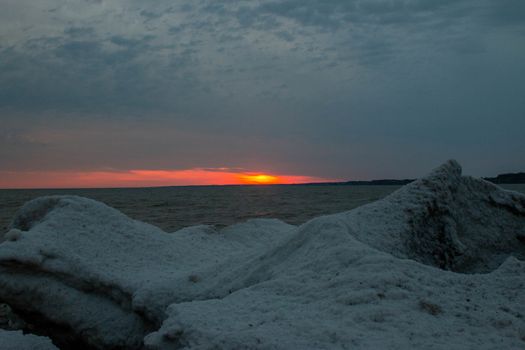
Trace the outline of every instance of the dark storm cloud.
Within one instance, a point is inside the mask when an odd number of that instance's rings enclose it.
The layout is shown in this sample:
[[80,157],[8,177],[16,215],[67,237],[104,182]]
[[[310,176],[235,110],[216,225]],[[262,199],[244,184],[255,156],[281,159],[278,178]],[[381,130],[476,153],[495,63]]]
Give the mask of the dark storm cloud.
[[397,24],[423,22],[433,15],[447,15],[442,20],[468,14],[465,10],[468,6],[466,1],[404,1],[348,0],[325,1],[319,0],[285,0],[281,1],[264,2],[260,6],[251,9],[249,16],[240,12],[240,18],[250,17],[253,19],[273,15],[291,19],[302,25],[318,27],[331,30],[336,30],[349,23]]
[[95,32],[93,27],[73,27],[75,26],[67,28],[64,30],[64,34],[65,34],[72,37],[81,37],[92,36],[96,33]]
[[509,26],[523,24],[525,23],[525,2],[518,0],[502,0],[500,1],[494,1],[490,3],[490,7],[486,13],[486,17],[495,23],[499,25]]
[[[519,92],[525,90],[525,46],[525,2],[518,0],[366,0],[194,1],[82,0],[63,2],[43,0],[36,3],[27,0],[9,3],[7,11],[0,11],[0,116],[5,120],[17,121],[18,146],[11,146],[23,164],[34,155],[34,145],[20,141],[24,133],[32,135],[45,124],[32,124],[44,116],[55,115],[54,126],[62,119],[71,120],[63,134],[75,134],[75,121],[91,120],[103,129],[104,120],[118,120],[124,129],[121,134],[114,129],[111,134],[137,157],[106,155],[97,160],[100,151],[77,157],[76,166],[119,164],[119,168],[139,167],[215,166],[244,167],[257,163],[287,171],[327,177],[413,176],[450,156],[472,161],[472,172],[507,170],[518,163],[515,149],[525,146],[518,130],[525,128],[525,103]],[[59,155],[45,165],[53,168],[74,155],[73,151],[59,151],[75,138],[45,141]],[[195,135],[190,138],[148,135],[128,135],[138,119],[140,128],[154,134],[164,129]],[[98,140],[101,149],[113,147],[109,137]],[[16,167],[15,157],[10,157],[10,167]],[[156,128],[144,128],[148,122],[155,123]]]
[[103,38],[93,35],[93,30],[85,28],[67,28],[65,37],[42,37],[29,40],[18,46],[4,49],[0,52],[4,62],[0,70],[0,78],[4,84],[0,85],[0,106],[34,110],[41,108],[55,108],[69,110],[82,110],[101,111],[111,107],[140,108],[150,108],[159,101],[147,99],[151,95],[160,96],[154,92],[171,78],[176,78],[174,64],[180,70],[182,64],[190,63],[188,57],[189,49],[172,54],[166,65],[166,74],[156,76],[148,72],[151,68],[147,62],[141,62],[145,52],[159,50],[159,46],[151,47],[150,42],[156,38],[152,35],[142,35],[131,38],[120,35],[114,35]]
[[88,61],[98,61],[104,56],[101,47],[100,43],[95,41],[70,41],[58,46],[55,52],[55,56],[67,60],[73,60],[76,62],[80,63]]
[[146,10],[142,10],[140,13],[141,16],[145,17],[147,21],[157,19],[161,17],[162,17],[163,14],[162,13],[158,13],[152,12]]

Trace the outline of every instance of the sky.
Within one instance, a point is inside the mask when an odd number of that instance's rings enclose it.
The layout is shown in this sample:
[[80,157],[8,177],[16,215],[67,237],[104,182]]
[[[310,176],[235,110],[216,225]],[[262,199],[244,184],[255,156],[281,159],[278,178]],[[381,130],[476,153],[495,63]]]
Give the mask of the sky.
[[485,176],[525,170],[525,0],[236,0],[149,1],[127,0],[0,0],[0,187],[85,187],[244,183],[287,183],[319,181],[418,177],[450,158],[458,159],[467,174]]

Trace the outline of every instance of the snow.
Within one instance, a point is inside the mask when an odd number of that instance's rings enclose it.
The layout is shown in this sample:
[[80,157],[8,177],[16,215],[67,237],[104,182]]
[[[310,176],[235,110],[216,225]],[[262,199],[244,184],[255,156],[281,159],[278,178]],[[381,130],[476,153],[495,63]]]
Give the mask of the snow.
[[165,316],[165,309],[170,303],[207,298],[214,293],[214,277],[240,263],[278,243],[295,227],[276,220],[253,220],[227,228],[221,234],[208,226],[187,228],[173,234],[168,234],[153,226],[132,220],[116,210],[89,199],[70,196],[41,197],[26,204],[15,217],[9,237],[17,236],[16,240],[9,239],[0,246],[0,299],[17,309],[43,314],[47,323],[70,326],[86,342],[95,347],[139,347],[145,334],[158,327]]
[[99,202],[72,196],[43,197],[27,203],[16,216],[7,238],[0,246],[0,299],[23,314],[39,313],[59,346],[71,346],[53,330],[53,325],[67,325],[72,337],[97,348],[162,349],[405,349],[409,348],[430,349],[522,349],[525,345],[525,196],[505,190],[482,180],[461,175],[461,166],[450,160],[427,176],[404,187],[380,201],[346,212],[317,218],[297,227],[276,220],[256,219],[218,230],[206,225],[185,228],[170,235],[151,225],[135,221]]
[[29,334],[25,336],[22,331],[7,331],[0,329],[0,348],[3,350],[55,350],[57,349],[52,343],[50,339]]
[[503,190],[494,184],[478,179],[461,175],[461,167],[454,161],[450,161],[435,170],[428,176],[400,189],[384,199],[361,207],[343,214],[344,220],[349,227],[352,234],[362,242],[400,258],[410,258],[425,264],[460,272],[488,272],[495,269],[511,254],[520,259],[525,259],[525,245],[518,243],[517,236],[525,229],[525,198],[523,194]]

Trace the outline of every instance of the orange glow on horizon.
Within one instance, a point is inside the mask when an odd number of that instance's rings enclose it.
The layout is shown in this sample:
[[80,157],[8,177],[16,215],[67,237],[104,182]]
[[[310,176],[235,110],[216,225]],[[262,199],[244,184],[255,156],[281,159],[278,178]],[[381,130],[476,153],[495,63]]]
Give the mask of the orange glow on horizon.
[[132,187],[179,186],[194,185],[259,185],[282,184],[297,184],[302,183],[335,181],[337,180],[306,176],[269,174],[262,172],[239,172],[225,168],[209,169],[195,168],[197,169],[173,170],[139,170],[117,171],[44,171],[40,172],[32,171],[0,171],[0,188],[99,188]]
[[278,176],[263,174],[241,174],[240,176],[239,174],[239,179],[245,184],[276,184],[280,183],[280,179]]

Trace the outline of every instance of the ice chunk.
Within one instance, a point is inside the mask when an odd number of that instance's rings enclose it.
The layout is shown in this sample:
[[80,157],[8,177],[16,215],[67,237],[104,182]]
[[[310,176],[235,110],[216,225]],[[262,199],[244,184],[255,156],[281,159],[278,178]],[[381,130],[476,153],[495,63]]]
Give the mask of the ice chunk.
[[[215,289],[217,276],[278,243],[296,228],[277,220],[254,221],[229,228],[217,234],[210,234],[209,229],[201,226],[168,234],[153,226],[133,220],[116,210],[96,201],[73,196],[52,196],[35,199],[22,207],[13,222],[11,232],[18,232],[18,239],[5,241],[0,247],[0,298],[23,313],[37,313],[42,315],[42,323],[56,333],[66,325],[73,335],[89,345],[102,348],[109,347],[140,348],[143,336],[158,327],[164,318],[166,308],[170,303],[221,296]],[[68,336],[57,340],[68,346]]]
[[430,265],[449,270],[471,273],[491,271],[498,267],[510,254],[525,259],[525,245],[520,242],[519,236],[525,229],[525,195],[504,190],[489,182],[461,175],[461,167],[454,161],[449,161],[426,177],[416,181],[398,190],[382,200],[357,208],[343,215],[350,232],[361,241],[381,250],[402,258],[409,258]]
[[8,331],[0,329],[0,348],[3,350],[56,350],[58,349],[54,346],[49,338],[42,337],[30,334],[24,335],[22,331]]

